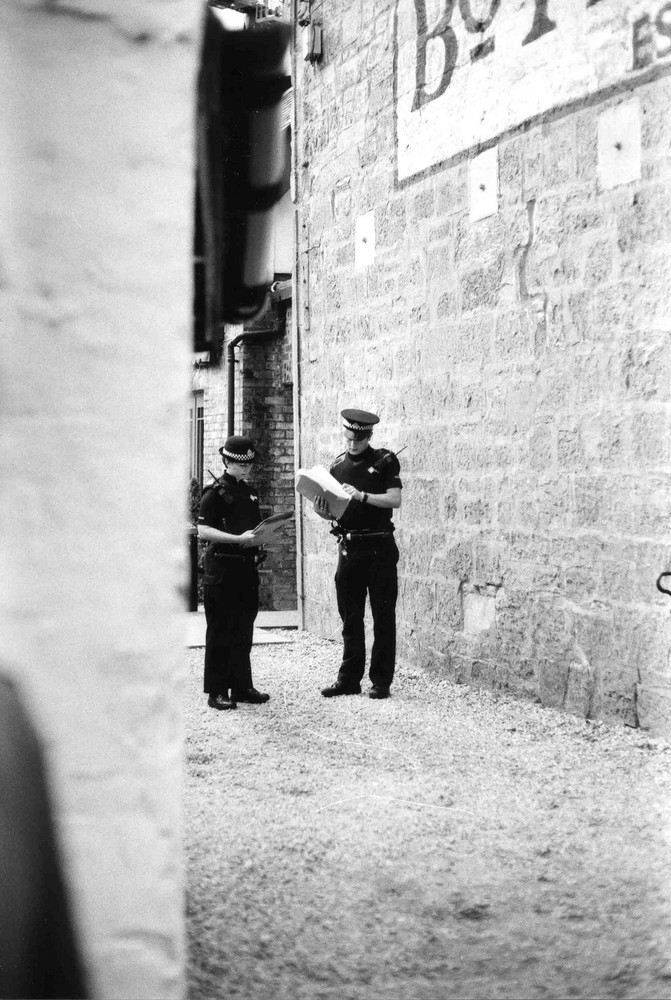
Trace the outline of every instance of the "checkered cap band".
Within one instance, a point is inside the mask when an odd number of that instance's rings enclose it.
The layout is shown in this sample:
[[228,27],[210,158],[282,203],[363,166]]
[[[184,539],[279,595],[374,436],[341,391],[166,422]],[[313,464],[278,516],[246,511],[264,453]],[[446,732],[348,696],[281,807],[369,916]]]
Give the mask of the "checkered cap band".
[[250,449],[245,453],[237,453],[229,451],[223,446],[220,450],[221,455],[233,461],[242,463],[253,462],[256,456],[254,451]]
[[371,429],[375,425],[371,424],[364,424],[358,423],[345,419],[344,424],[345,428],[355,431],[362,431]]

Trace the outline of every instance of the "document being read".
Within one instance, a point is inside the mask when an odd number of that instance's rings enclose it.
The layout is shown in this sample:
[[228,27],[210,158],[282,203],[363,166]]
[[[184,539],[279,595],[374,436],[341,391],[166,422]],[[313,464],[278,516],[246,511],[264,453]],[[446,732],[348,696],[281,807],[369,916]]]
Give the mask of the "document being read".
[[294,511],[284,511],[279,513],[272,515],[260,522],[252,531],[258,537],[260,546],[274,540],[277,529],[294,516]]
[[296,491],[307,499],[313,501],[318,497],[324,497],[328,505],[329,512],[334,519],[339,519],[349,504],[350,498],[341,485],[323,466],[317,465],[309,469],[299,469],[296,476]]

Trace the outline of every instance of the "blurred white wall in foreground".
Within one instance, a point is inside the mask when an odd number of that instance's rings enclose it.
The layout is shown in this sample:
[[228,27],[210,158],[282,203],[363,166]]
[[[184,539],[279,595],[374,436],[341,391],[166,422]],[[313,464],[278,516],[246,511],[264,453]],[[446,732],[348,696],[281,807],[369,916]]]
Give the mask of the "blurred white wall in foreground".
[[184,644],[178,621],[185,573],[185,411],[190,343],[193,111],[201,4],[196,0],[4,0],[0,10],[0,409],[0,662],[17,677],[45,744],[55,794],[56,812],[86,965],[97,997],[183,997],[183,879],[180,836],[181,732],[178,688]]

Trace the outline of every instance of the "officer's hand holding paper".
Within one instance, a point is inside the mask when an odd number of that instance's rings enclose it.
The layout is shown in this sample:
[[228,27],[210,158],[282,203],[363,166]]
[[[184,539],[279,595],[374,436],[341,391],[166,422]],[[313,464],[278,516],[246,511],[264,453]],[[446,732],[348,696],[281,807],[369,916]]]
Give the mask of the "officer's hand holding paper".
[[321,495],[316,497],[313,502],[313,508],[320,517],[330,520],[331,516],[326,498]]
[[286,511],[271,516],[259,523],[252,531],[252,533],[256,540],[254,544],[261,546],[267,544],[273,540],[275,534],[280,527],[293,516],[293,511]]
[[349,504],[350,498],[339,482],[322,466],[317,465],[309,469],[299,469],[296,478],[296,491],[307,499],[313,501],[316,512],[323,517],[340,518]]

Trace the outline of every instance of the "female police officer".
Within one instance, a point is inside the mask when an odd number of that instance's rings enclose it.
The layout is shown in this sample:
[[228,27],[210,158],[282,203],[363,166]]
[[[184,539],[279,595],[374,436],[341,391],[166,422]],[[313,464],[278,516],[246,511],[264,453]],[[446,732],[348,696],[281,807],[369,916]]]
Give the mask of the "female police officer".
[[198,537],[210,542],[204,561],[204,605],[207,625],[204,676],[204,690],[208,695],[208,706],[220,710],[236,708],[237,701],[258,704],[267,702],[270,696],[254,689],[250,659],[254,622],[258,612],[258,577],[259,547],[270,539],[271,529],[252,530],[261,520],[257,493],[245,480],[256,457],[253,442],[245,436],[230,436],[219,450],[225,466],[224,476],[203,493],[198,520]]

